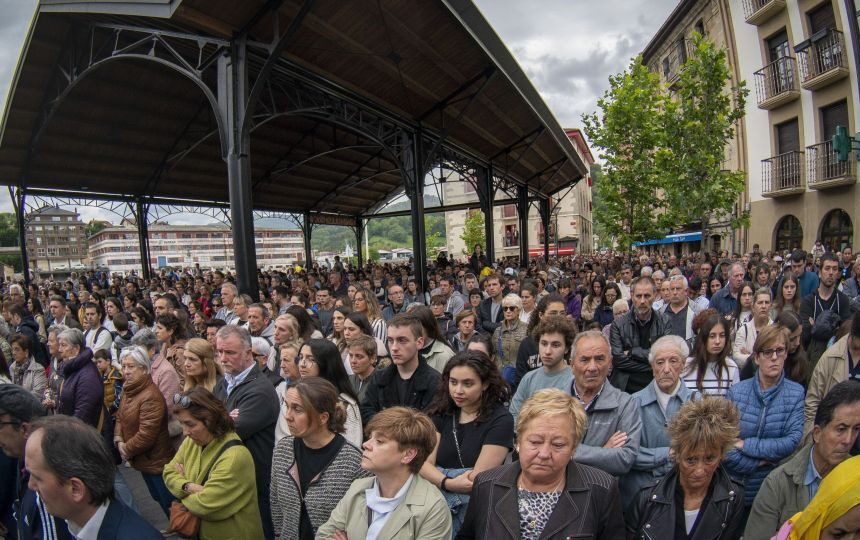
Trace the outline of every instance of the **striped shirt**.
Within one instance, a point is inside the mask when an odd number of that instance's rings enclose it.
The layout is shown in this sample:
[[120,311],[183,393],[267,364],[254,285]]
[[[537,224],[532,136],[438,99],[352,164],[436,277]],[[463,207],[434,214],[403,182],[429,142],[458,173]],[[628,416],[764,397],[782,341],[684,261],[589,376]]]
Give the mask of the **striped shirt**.
[[726,362],[728,366],[728,374],[724,369],[720,369],[719,376],[716,371],[716,363],[708,362],[702,383],[701,391],[697,386],[697,371],[693,357],[688,358],[684,373],[683,379],[686,385],[689,389],[702,392],[703,394],[725,396],[729,387],[739,381],[739,370],[734,360],[730,357],[726,358]]

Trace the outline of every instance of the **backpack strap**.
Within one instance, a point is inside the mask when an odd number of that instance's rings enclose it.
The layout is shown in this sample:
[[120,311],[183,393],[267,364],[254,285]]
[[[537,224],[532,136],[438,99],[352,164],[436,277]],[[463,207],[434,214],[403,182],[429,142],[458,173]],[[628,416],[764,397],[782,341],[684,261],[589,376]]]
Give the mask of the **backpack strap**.
[[205,483],[208,479],[211,470],[217,462],[223,453],[230,448],[241,445],[242,442],[234,439],[225,443],[219,450],[214,457],[207,470],[201,482],[201,485],[205,485]]

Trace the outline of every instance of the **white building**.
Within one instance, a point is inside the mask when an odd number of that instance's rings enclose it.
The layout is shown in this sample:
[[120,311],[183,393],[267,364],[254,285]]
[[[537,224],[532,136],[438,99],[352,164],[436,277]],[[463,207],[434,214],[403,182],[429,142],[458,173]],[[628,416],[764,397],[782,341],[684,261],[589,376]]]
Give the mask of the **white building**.
[[[152,224],[149,228],[150,264],[153,268],[195,266],[221,268],[233,266],[234,259],[232,233],[228,227],[223,225],[186,225]],[[106,266],[113,272],[141,271],[137,228],[133,225],[121,225],[106,228],[89,238],[89,255],[93,265]],[[257,264],[260,268],[267,269],[288,266],[305,261],[302,231],[298,229],[257,228],[255,232]]]

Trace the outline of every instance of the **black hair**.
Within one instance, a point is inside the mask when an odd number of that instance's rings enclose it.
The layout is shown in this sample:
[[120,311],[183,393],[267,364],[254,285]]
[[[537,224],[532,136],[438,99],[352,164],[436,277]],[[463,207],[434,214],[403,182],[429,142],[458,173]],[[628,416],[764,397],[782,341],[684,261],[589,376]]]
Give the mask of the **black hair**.
[[814,418],[814,425],[824,427],[832,421],[835,410],[838,406],[852,404],[860,401],[860,382],[852,379],[848,379],[837,384],[830,389],[820,402]]
[[476,421],[481,422],[489,420],[494,409],[510,400],[511,392],[509,385],[503,379],[496,363],[481,351],[463,350],[451,357],[443,369],[441,382],[438,386],[437,393],[427,411],[428,416],[456,414],[459,409],[450,395],[448,383],[452,369],[458,367],[469,367],[477,373],[481,385],[486,384],[487,388],[481,394],[481,403]]
[[333,384],[339,393],[348,395],[359,404],[358,397],[354,390],[346,372],[340,352],[335,344],[331,341],[327,339],[312,339],[305,343],[312,351],[315,361],[319,369],[319,376]]

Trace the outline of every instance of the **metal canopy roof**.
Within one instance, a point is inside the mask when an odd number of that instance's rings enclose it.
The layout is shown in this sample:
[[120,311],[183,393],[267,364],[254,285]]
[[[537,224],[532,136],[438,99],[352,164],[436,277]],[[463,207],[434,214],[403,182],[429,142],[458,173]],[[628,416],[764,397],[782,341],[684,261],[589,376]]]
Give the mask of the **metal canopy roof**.
[[[533,194],[544,198],[583,178],[588,168],[504,45],[471,1],[321,0],[314,2],[241,0],[162,0],[106,1],[42,0],[27,38],[0,127],[0,183],[39,190],[145,198],[151,202],[185,200],[224,204],[229,202],[224,125],[218,112],[216,68],[239,36],[246,36],[249,82],[265,77],[266,57],[274,51],[278,56],[254,109],[250,136],[253,207],[259,209],[298,212],[310,211],[353,216],[366,215],[404,189],[403,165],[396,148],[416,133],[430,153],[427,169],[441,159],[493,169],[495,179],[527,187]],[[284,29],[294,32],[281,51],[275,46]]]

